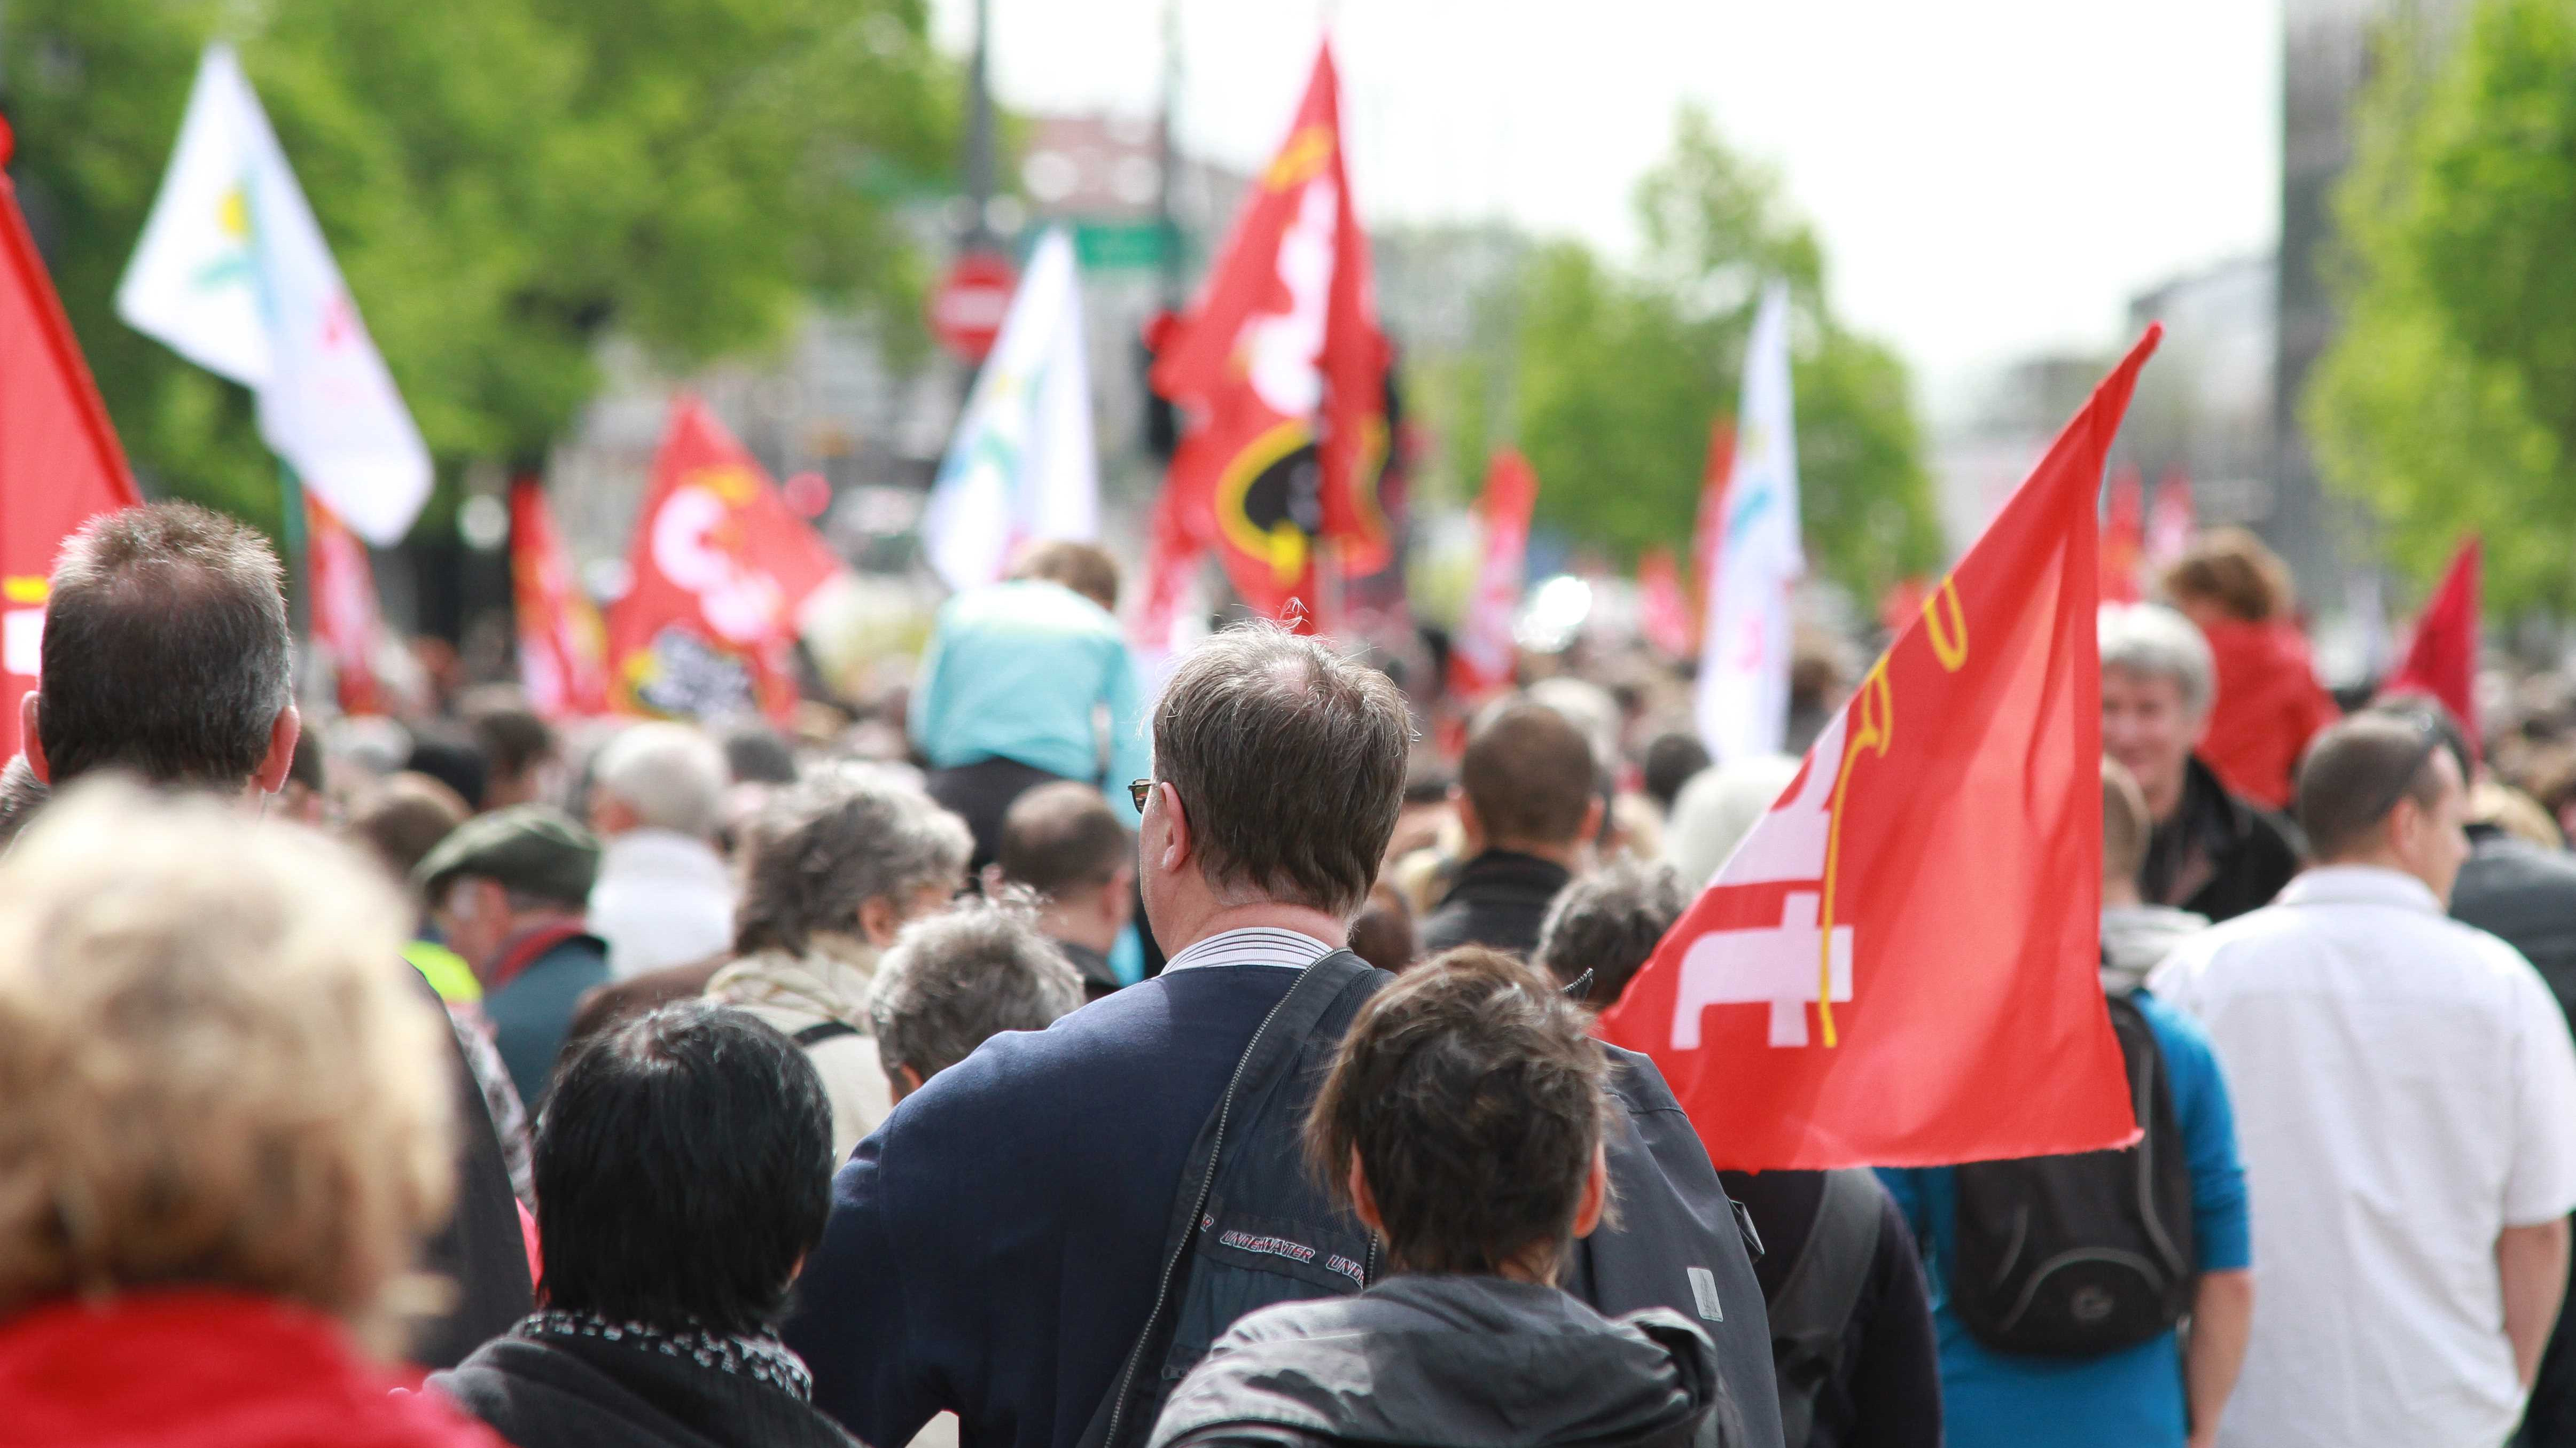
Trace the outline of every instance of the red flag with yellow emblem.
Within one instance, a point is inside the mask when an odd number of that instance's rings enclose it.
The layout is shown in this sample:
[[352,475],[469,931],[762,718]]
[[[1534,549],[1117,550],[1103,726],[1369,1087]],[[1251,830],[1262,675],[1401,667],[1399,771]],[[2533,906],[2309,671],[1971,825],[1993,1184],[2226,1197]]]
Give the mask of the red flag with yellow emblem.
[[1375,573],[1391,559],[1390,531],[1375,492],[1388,447],[1384,388],[1390,352],[1376,325],[1367,245],[1352,202],[1339,126],[1337,75],[1328,45],[1321,51],[1289,135],[1252,189],[1198,306],[1171,328],[1151,375],[1155,390],[1184,409],[1190,419],[1165,485],[1176,521],[1199,546],[1218,550],[1236,589],[1255,610],[1277,617],[1292,597],[1303,601],[1311,618],[1319,584],[1317,544],[1330,544],[1340,575]]
[[1721,1169],[1926,1165],[2117,1147],[2137,1137],[2123,1063],[2098,982],[2101,855],[2097,501],[2107,450],[2158,330],[2151,328],[1869,674],[1792,781],[1598,1025],[1604,1039],[1653,1055]]
[[594,606],[580,588],[569,553],[540,483],[530,476],[512,484],[510,549],[521,678],[532,707],[544,718],[589,717],[607,713],[609,688],[604,627]]
[[839,557],[785,503],[759,464],[695,397],[676,398],[669,429],[657,454],[630,553],[631,587],[612,609],[608,622],[614,703],[628,710],[671,717],[715,719],[758,710],[783,723],[791,718],[798,696],[790,656],[800,608],[842,566]]

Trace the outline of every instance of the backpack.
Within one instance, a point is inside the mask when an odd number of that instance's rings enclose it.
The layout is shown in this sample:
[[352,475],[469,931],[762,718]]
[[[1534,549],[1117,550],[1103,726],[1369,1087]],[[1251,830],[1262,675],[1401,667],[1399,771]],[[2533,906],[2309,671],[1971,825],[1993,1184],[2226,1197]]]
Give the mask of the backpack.
[[1876,1259],[1887,1198],[1870,1169],[1824,1171],[1822,1196],[1804,1244],[1783,1280],[1778,1297],[1769,1304],[1771,1337],[1787,1448],[1803,1448],[1812,1435],[1817,1403],[1825,1387],[1842,1376],[1846,1330]]
[[2125,995],[2106,1001],[2126,1066],[2135,1115],[2144,1135],[2130,1148],[1964,1165],[1955,1169],[1956,1219],[1949,1291],[1952,1308],[1977,1340],[1999,1351],[2057,1357],[2095,1356],[2139,1344],[2173,1328],[2187,1312],[2196,1278],[2190,1172],[2161,1049],[2142,1010]]

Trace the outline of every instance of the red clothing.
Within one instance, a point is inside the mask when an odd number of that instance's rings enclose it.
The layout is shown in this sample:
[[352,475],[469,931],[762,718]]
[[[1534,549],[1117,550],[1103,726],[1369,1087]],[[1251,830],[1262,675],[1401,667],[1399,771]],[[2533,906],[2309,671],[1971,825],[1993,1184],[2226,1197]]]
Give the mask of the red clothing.
[[2216,660],[2216,697],[2197,754],[2216,771],[2230,792],[2267,809],[2279,811],[2290,805],[2295,769],[2308,742],[2341,716],[2332,698],[2319,684],[2304,636],[2293,622],[2252,624],[2231,622],[2201,625]]
[[400,1378],[362,1357],[338,1323],[308,1309],[243,1294],[210,1290],[175,1290],[124,1295],[95,1306],[74,1302],[43,1306],[0,1323],[0,1439],[13,1448],[469,1448],[507,1448],[488,1431],[435,1396],[399,1390]]

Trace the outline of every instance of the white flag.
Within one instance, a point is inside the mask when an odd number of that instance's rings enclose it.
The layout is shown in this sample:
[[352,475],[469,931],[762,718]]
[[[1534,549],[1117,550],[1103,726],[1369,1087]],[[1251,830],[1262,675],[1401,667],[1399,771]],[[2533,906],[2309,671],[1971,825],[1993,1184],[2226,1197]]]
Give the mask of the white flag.
[[1696,715],[1703,743],[1721,761],[1782,752],[1786,732],[1792,635],[1791,590],[1804,572],[1789,353],[1789,292],[1784,283],[1767,288],[1751,334],[1744,366],[1735,458],[1725,497],[1697,686]]
[[196,77],[169,169],[116,298],[120,317],[198,364],[256,390],[261,436],[331,510],[372,543],[390,547],[407,531],[429,493],[433,469],[427,449],[368,333],[264,113],[228,45],[209,45]]
[[1000,579],[1016,546],[1033,539],[1093,540],[1098,535],[1098,482],[1075,256],[1070,235],[1059,226],[1042,237],[1012,299],[1002,330],[964,410],[927,507],[922,531],[930,561],[950,587],[962,590]]

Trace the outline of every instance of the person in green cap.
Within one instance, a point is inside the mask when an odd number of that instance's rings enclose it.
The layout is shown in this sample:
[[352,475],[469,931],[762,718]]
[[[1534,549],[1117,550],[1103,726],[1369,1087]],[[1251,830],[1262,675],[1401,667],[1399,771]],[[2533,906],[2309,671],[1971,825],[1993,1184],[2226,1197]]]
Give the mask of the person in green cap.
[[448,835],[416,867],[413,877],[447,945],[471,965],[483,991],[483,1007],[514,1085],[532,1113],[538,1108],[580,996],[608,979],[605,945],[584,924],[586,902],[598,870],[600,845],[591,832],[553,806],[521,805],[472,818]]

